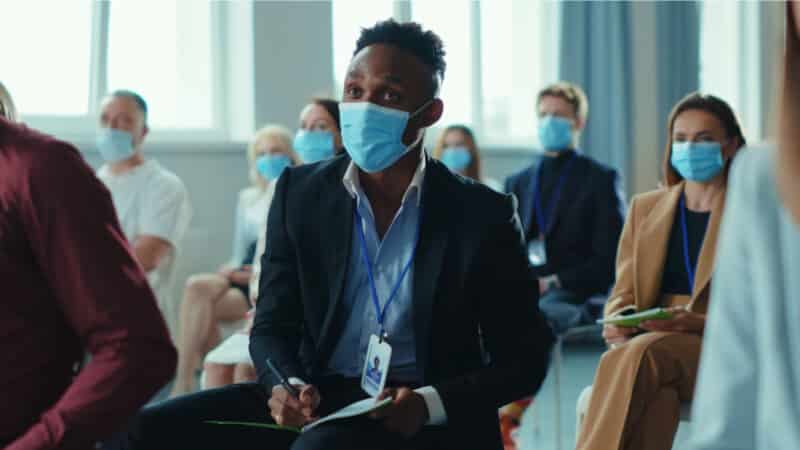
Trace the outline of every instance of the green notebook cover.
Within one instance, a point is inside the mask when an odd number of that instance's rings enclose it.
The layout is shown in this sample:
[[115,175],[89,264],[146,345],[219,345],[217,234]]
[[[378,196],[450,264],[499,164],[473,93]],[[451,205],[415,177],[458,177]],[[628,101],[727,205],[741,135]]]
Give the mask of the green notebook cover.
[[277,430],[288,431],[296,433],[301,433],[301,429],[292,427],[288,427],[274,424],[253,422],[225,421],[206,421],[205,423],[213,424],[218,425],[239,426],[272,429]]
[[666,309],[660,308],[655,308],[633,314],[625,315],[616,315],[598,320],[597,323],[607,325],[614,325],[624,327],[638,327],[642,322],[650,320],[667,320],[672,318],[672,313]]

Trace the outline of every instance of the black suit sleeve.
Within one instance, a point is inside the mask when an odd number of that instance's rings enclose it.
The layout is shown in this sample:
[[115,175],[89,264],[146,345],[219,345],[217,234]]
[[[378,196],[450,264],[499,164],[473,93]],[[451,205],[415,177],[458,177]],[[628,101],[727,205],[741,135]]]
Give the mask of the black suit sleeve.
[[514,197],[508,195],[502,211],[496,216],[506,218],[485,231],[475,265],[469,273],[469,292],[474,292],[473,303],[477,308],[484,343],[491,360],[488,365],[476,371],[434,385],[443,401],[449,424],[469,424],[477,407],[495,409],[512,401],[532,395],[539,389],[547,371],[553,339],[552,333],[538,309],[538,284],[531,274],[524,246]]
[[607,292],[613,283],[616,254],[619,239],[624,222],[625,208],[621,190],[619,177],[615,171],[604,172],[594,194],[594,209],[592,229],[592,256],[586,259],[580,264],[561,271],[557,275],[564,289],[571,290],[598,292]]
[[261,262],[262,269],[259,284],[259,292],[256,309],[256,313],[250,339],[250,352],[257,370],[259,382],[263,384],[269,392],[278,382],[267,368],[265,362],[267,357],[271,358],[287,376],[308,379],[298,358],[298,352],[302,337],[303,323],[303,311],[300,294],[298,270],[293,243],[287,229],[287,214],[288,190],[292,170],[286,170],[278,180],[268,218],[266,246]]

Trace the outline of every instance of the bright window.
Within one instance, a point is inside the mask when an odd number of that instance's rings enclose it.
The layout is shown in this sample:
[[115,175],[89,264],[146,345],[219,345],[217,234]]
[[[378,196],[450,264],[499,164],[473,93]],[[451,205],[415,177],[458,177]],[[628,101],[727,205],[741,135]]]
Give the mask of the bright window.
[[333,49],[334,77],[337,97],[341,94],[346,72],[356,47],[356,43],[362,28],[371,27],[377,22],[391,18],[393,11],[393,0],[334,0],[332,6]]
[[[415,0],[394,3],[389,0],[358,1],[354,0],[333,0],[334,77],[339,90],[360,29],[392,16],[401,21],[409,18],[436,33],[444,42],[447,68],[440,95],[445,105],[444,113],[436,128],[458,123],[472,127],[484,145],[535,146],[535,95],[544,85],[557,80],[559,36],[559,3],[552,1],[515,0]],[[435,139],[436,130],[432,130],[428,139]]]
[[188,135],[181,130],[190,130],[194,139],[201,130],[203,137],[223,137],[224,97],[217,91],[224,81],[215,76],[222,71],[216,65],[227,38],[219,14],[222,3],[205,0],[123,0],[101,1],[87,0],[47,1],[10,0],[10,7],[2,7],[2,36],[0,43],[0,79],[8,88],[15,100],[24,121],[35,127],[68,140],[84,138],[96,130],[99,103],[107,93],[116,89],[129,89],[140,93],[150,105],[150,127],[157,132],[153,135],[180,139]]
[[65,116],[86,114],[89,109],[89,76],[92,21],[92,3],[88,1],[70,1],[48,2],[46,7],[39,1],[12,1],[10,5],[2,7],[2,37],[0,41],[0,79],[10,91],[22,115],[40,115]]
[[473,49],[469,34],[464,31],[470,30],[470,22],[471,0],[432,1],[428,0],[414,0],[411,4],[412,20],[421,24],[423,28],[433,30],[444,42],[447,66],[440,96],[444,102],[444,112],[439,124],[448,125],[454,123],[473,124],[472,95],[474,91],[472,84],[475,80],[473,73]]
[[210,128],[213,124],[212,110],[211,43],[211,6],[207,1],[187,0],[173,0],[167,1],[139,0],[135,1],[112,1],[110,12],[108,56],[108,86],[111,91],[120,88],[131,89],[139,93],[149,102],[151,128]]
[[762,6],[757,2],[730,2],[718,0],[704,0],[701,7],[700,50],[700,87],[701,91],[715,95],[729,103],[739,117],[744,132],[749,141],[755,141],[764,138],[762,123],[763,116],[767,113],[763,107],[761,87],[765,81],[761,76],[759,63],[761,56],[763,39],[759,21]]
[[558,3],[554,2],[519,0],[493,0],[480,2],[481,42],[481,86],[483,138],[491,142],[529,146],[535,142],[536,112],[535,96],[544,86],[557,80],[559,37]]

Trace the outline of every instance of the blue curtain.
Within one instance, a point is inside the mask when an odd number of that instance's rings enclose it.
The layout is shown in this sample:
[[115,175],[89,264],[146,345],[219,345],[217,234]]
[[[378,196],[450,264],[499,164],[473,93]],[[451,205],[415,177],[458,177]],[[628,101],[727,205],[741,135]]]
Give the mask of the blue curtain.
[[[657,8],[656,28],[652,31],[657,50],[658,90],[648,99],[634,99],[632,82],[636,74],[634,57],[636,44],[633,38],[633,8],[638,7],[632,2],[565,2],[561,5],[560,78],[581,85],[587,92],[590,107],[588,123],[583,135],[582,146],[585,153],[618,169],[624,180],[630,179],[634,151],[650,151],[650,149],[633,149],[636,118],[632,117],[634,102],[651,102],[661,121],[657,128],[663,129],[670,109],[676,100],[699,86],[699,29],[698,6],[693,2],[659,2],[649,6]],[[659,142],[664,142],[665,134],[662,130]],[[651,151],[662,152],[662,146]]]
[[667,122],[669,114],[676,103],[688,94],[699,89],[700,55],[700,4],[696,2],[682,2],[656,2],[656,36],[658,47],[657,59],[658,69],[658,101],[656,105],[660,121],[659,154],[662,157],[667,139]]

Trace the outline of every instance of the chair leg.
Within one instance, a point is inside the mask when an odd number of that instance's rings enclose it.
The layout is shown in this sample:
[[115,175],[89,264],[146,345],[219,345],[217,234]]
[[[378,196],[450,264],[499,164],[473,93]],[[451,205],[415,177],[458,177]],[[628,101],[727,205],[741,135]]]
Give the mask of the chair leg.
[[558,335],[554,347],[554,381],[555,413],[555,437],[554,441],[556,445],[556,450],[562,450],[561,421],[561,375],[563,338]]

